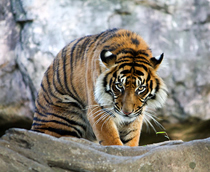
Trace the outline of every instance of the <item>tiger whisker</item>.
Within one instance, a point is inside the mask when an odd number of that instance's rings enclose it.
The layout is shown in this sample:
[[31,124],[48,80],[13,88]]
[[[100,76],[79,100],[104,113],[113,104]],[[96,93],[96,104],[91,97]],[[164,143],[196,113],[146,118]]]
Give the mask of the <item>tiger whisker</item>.
[[165,128],[157,121],[157,117],[152,114],[153,112],[154,114],[154,111],[150,111],[146,110],[144,113],[145,115],[154,121],[157,126],[161,129],[165,130]]
[[[144,119],[144,123],[146,124],[147,132],[149,131],[150,133],[150,128],[148,123],[147,123],[146,119]],[[145,116],[144,116],[144,118],[148,118]]]
[[[95,112],[91,114],[90,115],[91,118],[93,116],[98,113],[101,114],[99,113],[104,111],[101,109],[100,109]],[[96,115],[96,116],[97,116],[98,115]],[[95,118],[95,117],[94,116],[94,118]]]
[[[88,113],[92,115],[89,116],[92,117],[95,113],[99,113],[98,112],[103,110],[104,109],[100,109],[92,114],[91,114],[97,107],[101,107],[99,106],[95,107]],[[106,109],[108,109],[107,107]]]
[[107,114],[105,112],[101,113],[104,114],[98,119],[97,119],[93,125],[94,125],[98,124],[101,120],[105,118]]
[[[95,114],[96,113],[100,112],[104,112],[108,114],[109,115],[111,115],[102,109],[101,109],[97,111],[93,114],[91,116]],[[97,115],[94,117],[94,118],[101,114],[101,113]],[[107,108],[105,109],[110,111],[110,109]]]
[[148,124],[152,127],[156,134],[156,132],[157,132],[153,125],[152,124],[149,120],[145,114],[144,118],[144,122],[147,123],[147,127],[148,125]]
[[[91,114],[90,116],[92,116],[91,112],[92,113],[95,109],[99,108],[97,107],[99,106],[95,107],[87,114]],[[96,110],[96,112],[97,112],[97,111]]]
[[93,117],[94,120],[96,118],[105,112],[102,110],[101,109],[100,113]]
[[109,121],[109,119],[113,116],[111,116],[108,114],[107,116],[109,117],[105,120],[104,121],[101,127],[101,132],[102,130],[102,129],[105,123]]
[[[106,120],[107,115],[109,119],[110,118],[113,117],[108,113],[105,111],[104,111],[100,113],[93,118],[95,118],[100,115],[103,114],[98,120],[97,118],[97,120],[94,124],[94,125],[98,124],[101,120],[105,120],[104,122],[106,121],[105,118]],[[113,109],[108,109],[110,111]],[[103,126],[105,123],[103,123],[103,124],[102,127]],[[102,130],[102,128],[101,126],[101,130]]]
[[152,119],[159,128],[165,130],[165,129],[155,118],[151,115],[146,115],[151,119]]

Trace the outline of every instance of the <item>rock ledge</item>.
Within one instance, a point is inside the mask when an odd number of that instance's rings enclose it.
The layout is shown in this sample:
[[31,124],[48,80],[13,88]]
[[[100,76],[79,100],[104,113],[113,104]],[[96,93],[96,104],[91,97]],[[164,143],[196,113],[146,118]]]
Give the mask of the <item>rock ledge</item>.
[[101,146],[83,139],[69,138],[55,138],[51,136],[22,129],[10,129],[0,140],[0,166],[2,172],[26,171],[74,171],[126,171],[139,171],[143,172],[154,171],[180,171],[184,172],[195,171],[210,171],[210,138],[200,140],[196,140],[188,142],[176,141],[170,141],[144,146],[137,147],[115,146]]

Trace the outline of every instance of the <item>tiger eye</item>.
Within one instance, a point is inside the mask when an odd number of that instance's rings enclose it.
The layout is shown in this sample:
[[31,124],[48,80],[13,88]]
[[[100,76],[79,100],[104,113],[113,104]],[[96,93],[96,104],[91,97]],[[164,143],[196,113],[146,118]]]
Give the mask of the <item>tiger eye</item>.
[[142,93],[146,90],[146,86],[139,86],[137,90],[136,89],[137,94],[141,94]]
[[121,83],[117,83],[117,86],[120,88],[124,87],[123,86],[123,84]]

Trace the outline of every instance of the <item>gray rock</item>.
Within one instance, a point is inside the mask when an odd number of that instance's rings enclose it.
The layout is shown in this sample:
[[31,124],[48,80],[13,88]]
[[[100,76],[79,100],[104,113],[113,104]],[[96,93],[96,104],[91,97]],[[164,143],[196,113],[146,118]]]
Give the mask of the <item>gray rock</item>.
[[21,47],[21,24],[17,24],[13,16],[11,9],[11,4],[6,0],[2,0],[0,3],[0,136],[4,130],[12,126],[22,126],[28,128],[31,123],[33,113],[36,90],[28,74],[27,70],[18,59],[17,51],[17,47]]
[[30,171],[109,171],[122,172],[133,171],[131,172],[139,171],[143,172],[154,171],[178,171],[186,172],[193,171],[206,172],[210,170],[210,138],[202,140],[197,140],[188,142],[176,141],[170,141],[138,147],[114,146],[101,146],[83,139],[69,138],[56,138],[47,135],[21,129],[10,129],[0,140],[0,162],[1,172]]

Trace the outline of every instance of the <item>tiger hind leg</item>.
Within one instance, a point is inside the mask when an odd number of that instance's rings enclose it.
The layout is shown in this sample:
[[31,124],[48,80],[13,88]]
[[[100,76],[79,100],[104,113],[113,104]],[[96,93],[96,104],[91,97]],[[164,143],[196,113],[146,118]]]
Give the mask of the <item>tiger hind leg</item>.
[[64,108],[51,107],[46,113],[36,110],[35,113],[31,130],[36,131],[54,136],[56,137],[69,136],[80,138],[85,137],[86,133],[87,127],[85,120],[86,119],[83,119],[84,114],[80,112],[74,110],[74,111],[69,108],[68,109]]

